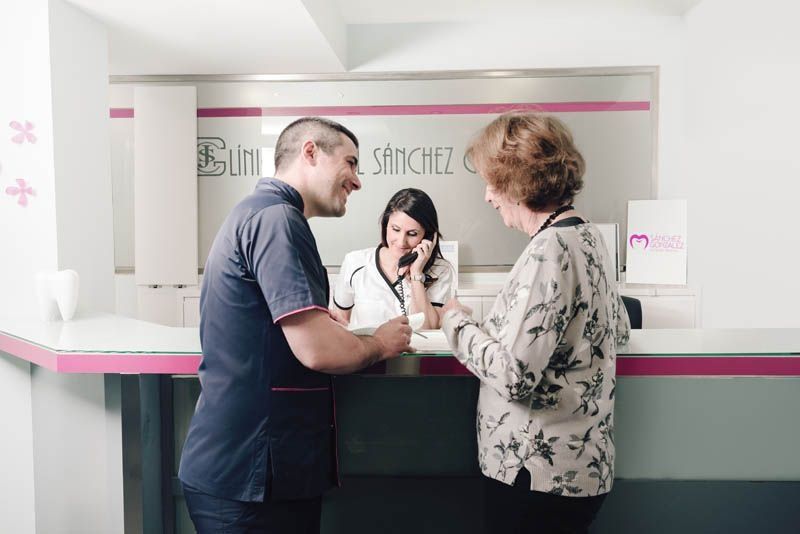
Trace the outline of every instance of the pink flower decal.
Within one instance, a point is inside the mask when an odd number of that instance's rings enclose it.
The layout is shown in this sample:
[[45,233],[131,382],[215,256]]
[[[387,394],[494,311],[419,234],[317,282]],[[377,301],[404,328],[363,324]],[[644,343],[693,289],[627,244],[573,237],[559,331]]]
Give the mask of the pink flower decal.
[[35,196],[35,191],[28,185],[24,179],[16,179],[18,186],[10,186],[6,188],[5,192],[9,195],[15,196],[19,195],[17,202],[20,206],[25,207],[28,205],[28,195]]
[[11,141],[17,144],[21,144],[27,140],[29,143],[36,143],[37,137],[32,132],[34,124],[26,120],[24,125],[17,121],[13,121],[8,125],[12,128],[20,132],[12,137]]

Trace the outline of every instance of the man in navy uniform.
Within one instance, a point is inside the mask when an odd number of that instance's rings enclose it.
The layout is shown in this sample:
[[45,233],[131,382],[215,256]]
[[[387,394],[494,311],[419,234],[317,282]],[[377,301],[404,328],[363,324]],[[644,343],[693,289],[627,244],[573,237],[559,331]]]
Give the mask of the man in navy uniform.
[[338,482],[331,374],[349,373],[410,350],[411,331],[406,316],[392,319],[377,329],[373,336],[355,336],[334,321],[328,313],[329,283],[307,220],[313,216],[343,217],[349,194],[362,186],[357,175],[358,141],[354,134],[336,122],[307,116],[292,123],[280,134],[275,151],[275,177],[260,179],[254,192],[235,206],[214,240],[205,268],[200,301],[200,333],[203,355],[198,374],[202,389],[183,450],[179,473],[190,515],[198,532],[319,533],[322,493]]

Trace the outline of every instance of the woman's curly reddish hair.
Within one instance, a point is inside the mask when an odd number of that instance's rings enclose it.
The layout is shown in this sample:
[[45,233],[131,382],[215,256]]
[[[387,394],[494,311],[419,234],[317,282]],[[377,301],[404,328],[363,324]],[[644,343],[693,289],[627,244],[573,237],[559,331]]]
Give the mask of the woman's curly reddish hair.
[[480,132],[467,148],[466,155],[479,173],[493,189],[513,200],[524,202],[527,207],[536,211],[571,203],[582,188],[585,162],[575,145],[571,134],[565,125],[557,118],[537,112],[511,112],[501,115]]

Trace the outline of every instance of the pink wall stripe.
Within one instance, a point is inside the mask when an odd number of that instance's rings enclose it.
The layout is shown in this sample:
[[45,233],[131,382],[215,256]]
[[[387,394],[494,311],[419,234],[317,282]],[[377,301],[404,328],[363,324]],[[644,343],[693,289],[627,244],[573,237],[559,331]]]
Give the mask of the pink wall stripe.
[[198,108],[197,115],[200,118],[234,117],[254,117],[265,116],[264,109],[268,109],[270,108],[250,107],[239,107],[237,108]]
[[[497,114],[513,110],[537,110],[556,113],[587,112],[650,111],[650,101],[597,101],[593,102],[508,103],[480,104],[392,105],[362,106],[308,106],[286,107],[244,107],[198,108],[196,115],[200,118],[290,116],[375,116],[440,115]],[[111,108],[110,113],[111,118],[134,118],[133,108]]]
[[134,112],[133,108],[110,108],[110,118],[134,118]]

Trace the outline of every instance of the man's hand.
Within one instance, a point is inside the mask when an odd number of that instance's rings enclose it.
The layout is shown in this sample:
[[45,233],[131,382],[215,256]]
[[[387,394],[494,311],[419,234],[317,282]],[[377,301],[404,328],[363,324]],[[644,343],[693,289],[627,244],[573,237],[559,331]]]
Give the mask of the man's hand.
[[279,322],[293,354],[305,367],[317,371],[332,374],[343,374],[357,371],[382,360],[396,356],[401,352],[414,352],[409,345],[411,330],[406,317],[400,317],[387,322],[376,330],[374,336],[356,336],[332,319],[327,312],[319,309],[310,309],[283,317]]
[[404,352],[414,352],[414,350],[410,345],[412,330],[408,323],[408,318],[405,316],[399,316],[384,323],[374,332],[373,337],[380,347],[381,354],[380,359],[382,360],[395,357]]

